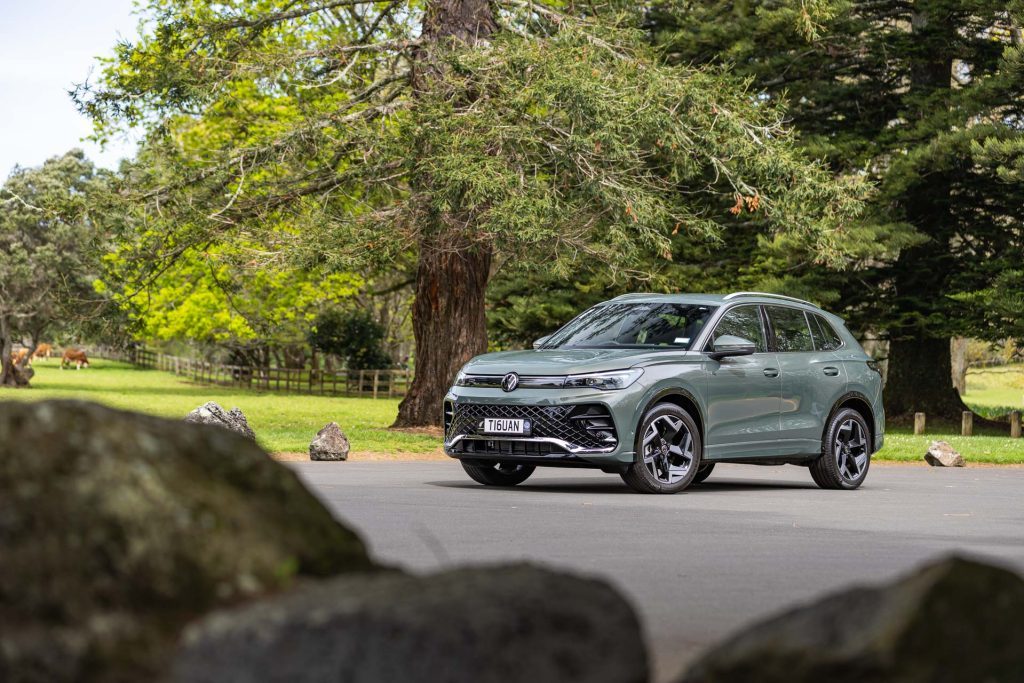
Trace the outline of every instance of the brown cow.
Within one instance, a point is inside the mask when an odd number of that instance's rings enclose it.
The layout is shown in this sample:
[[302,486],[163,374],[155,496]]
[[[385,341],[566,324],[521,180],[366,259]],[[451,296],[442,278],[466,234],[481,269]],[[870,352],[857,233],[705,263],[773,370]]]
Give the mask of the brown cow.
[[53,349],[52,345],[47,343],[40,343],[37,347],[33,357],[36,359],[43,358],[50,359]]
[[85,352],[80,350],[72,349],[68,349],[64,351],[60,367],[62,371],[67,363],[69,365],[73,363],[76,365],[76,369],[80,370],[83,367],[89,367],[89,362]]
[[10,358],[11,363],[16,366],[23,367],[21,366],[31,364],[25,362],[28,355],[28,349],[23,348],[12,351]]

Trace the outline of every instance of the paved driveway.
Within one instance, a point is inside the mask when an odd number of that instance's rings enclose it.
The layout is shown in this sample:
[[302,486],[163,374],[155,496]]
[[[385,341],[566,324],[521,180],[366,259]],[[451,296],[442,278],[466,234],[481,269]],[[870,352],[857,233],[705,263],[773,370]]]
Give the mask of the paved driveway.
[[525,483],[513,489],[486,488],[471,482],[454,462],[294,463],[294,467],[340,517],[361,532],[377,559],[417,572],[463,563],[527,560],[604,577],[630,596],[642,615],[659,680],[669,680],[703,648],[749,621],[854,582],[870,582],[891,578],[924,561],[953,551],[989,557],[1024,572],[1024,469],[976,468],[954,469],[874,466],[863,488],[854,492],[817,490],[804,468],[720,465],[707,483],[675,497],[632,494],[617,476],[587,471],[540,469]]

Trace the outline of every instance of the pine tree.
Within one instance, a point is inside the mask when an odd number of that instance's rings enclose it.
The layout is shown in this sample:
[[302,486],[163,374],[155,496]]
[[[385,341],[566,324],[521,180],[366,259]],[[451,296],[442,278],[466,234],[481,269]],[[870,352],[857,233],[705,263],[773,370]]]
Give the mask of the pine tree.
[[[861,330],[881,330],[890,342],[886,406],[891,415],[917,410],[944,416],[957,416],[964,406],[951,384],[949,338],[962,333],[996,337],[1013,332],[997,318],[973,309],[971,293],[996,289],[1009,265],[1024,261],[1024,186],[1017,177],[1024,124],[1024,64],[1021,53],[1022,3],[986,0],[855,0],[843,3],[765,2],[680,2],[661,4],[649,19],[657,41],[665,47],[670,61],[683,64],[729,63],[749,78],[767,101],[786,98],[793,123],[809,153],[826,159],[837,173],[863,173],[878,185],[869,213],[896,248],[887,256],[865,262],[859,271],[831,277],[841,293],[840,306]],[[899,224],[911,226],[917,238],[900,233]]]

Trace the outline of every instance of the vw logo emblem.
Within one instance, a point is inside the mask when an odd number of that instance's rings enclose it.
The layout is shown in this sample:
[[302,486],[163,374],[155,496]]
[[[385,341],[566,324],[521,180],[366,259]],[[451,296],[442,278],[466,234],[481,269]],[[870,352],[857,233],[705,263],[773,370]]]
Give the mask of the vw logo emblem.
[[501,385],[504,392],[511,392],[515,390],[519,383],[519,377],[517,373],[512,372],[505,375],[502,380]]

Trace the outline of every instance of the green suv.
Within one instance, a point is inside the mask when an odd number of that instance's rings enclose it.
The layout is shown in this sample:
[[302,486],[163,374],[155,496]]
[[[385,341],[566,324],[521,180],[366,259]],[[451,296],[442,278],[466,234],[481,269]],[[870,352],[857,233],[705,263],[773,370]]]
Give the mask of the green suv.
[[837,317],[805,301],[772,294],[739,292],[730,294],[625,295],[590,308],[551,335],[535,341],[533,350],[490,353],[472,359],[459,373],[444,402],[445,452],[460,461],[471,478],[486,485],[511,486],[526,480],[538,466],[598,468],[619,475],[639,492],[674,493],[707,479],[717,462],[806,465],[819,487],[854,490],[865,480],[871,455],[883,446],[884,420],[879,369]]

